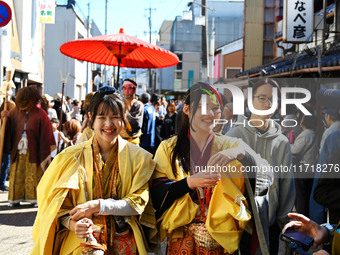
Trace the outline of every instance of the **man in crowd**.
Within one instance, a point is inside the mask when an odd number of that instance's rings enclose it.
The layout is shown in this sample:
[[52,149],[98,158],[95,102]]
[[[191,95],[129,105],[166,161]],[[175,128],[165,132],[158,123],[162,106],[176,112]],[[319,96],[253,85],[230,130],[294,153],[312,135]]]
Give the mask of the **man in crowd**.
[[120,133],[121,137],[130,142],[136,144],[140,144],[140,137],[142,133],[141,130],[143,119],[144,106],[141,102],[135,99],[137,85],[135,81],[128,79],[123,80],[123,85],[122,89],[125,102],[127,114],[126,115],[128,122],[125,129]]
[[328,128],[324,131],[321,141],[320,146],[320,152],[327,136],[336,131],[340,129],[340,120],[339,109],[335,108],[325,108],[327,109],[323,110],[325,124],[326,124]]
[[151,153],[154,153],[155,137],[156,111],[150,101],[151,96],[147,93],[143,93],[141,96],[141,100],[144,105],[144,113],[143,118],[142,133],[140,146]]

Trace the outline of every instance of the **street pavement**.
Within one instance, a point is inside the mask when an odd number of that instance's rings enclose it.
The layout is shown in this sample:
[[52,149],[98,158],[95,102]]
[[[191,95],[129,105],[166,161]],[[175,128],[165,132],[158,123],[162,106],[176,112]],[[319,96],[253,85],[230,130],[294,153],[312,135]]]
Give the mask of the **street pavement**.
[[[32,229],[37,212],[37,208],[28,203],[21,203],[21,207],[13,208],[9,207],[8,196],[8,192],[4,192],[0,191],[0,255],[29,255],[31,251],[34,244],[32,238]],[[166,242],[162,246],[162,250],[158,254],[166,254]],[[155,253],[149,253],[150,255]],[[6,184],[8,187],[8,182]]]
[[0,191],[0,255],[26,255],[30,254],[31,250],[33,246],[32,233],[32,226],[33,226],[37,211],[37,208],[34,208],[31,204],[27,203],[21,203],[21,207],[13,208],[9,207],[8,198],[8,192],[4,192]]
[[[37,213],[37,209],[28,203],[21,203],[21,206],[17,208],[13,208],[9,207],[8,198],[8,192],[4,192],[0,191],[0,255],[29,255],[33,246],[32,233],[32,228]],[[157,254],[166,254],[166,242],[162,242],[161,248]],[[285,254],[284,250],[284,246],[282,242],[280,242],[280,247],[279,254],[281,255]],[[153,252],[148,254],[154,254]],[[8,185],[8,182],[5,184]]]

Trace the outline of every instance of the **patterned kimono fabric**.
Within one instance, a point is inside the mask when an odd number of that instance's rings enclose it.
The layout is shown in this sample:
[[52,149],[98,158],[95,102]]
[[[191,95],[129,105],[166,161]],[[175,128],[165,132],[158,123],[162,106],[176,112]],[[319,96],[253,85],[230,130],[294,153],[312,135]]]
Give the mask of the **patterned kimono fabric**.
[[[26,201],[32,203],[36,203],[37,201],[36,189],[39,182],[43,174],[43,171],[40,165],[39,166],[35,163],[30,163],[29,160],[28,139],[27,141],[26,131],[23,131],[22,137],[19,143],[16,157],[11,166],[10,178],[9,183],[9,190],[8,199],[11,204],[17,204],[23,201]],[[27,112],[24,126],[24,130],[26,129],[26,126],[28,114]]]
[[84,131],[86,135],[87,139],[88,140],[93,137],[94,132],[88,125]]
[[11,171],[9,183],[9,191],[8,198],[9,202],[15,204],[20,202],[25,201],[32,203],[36,203],[37,200],[36,195],[36,189],[39,182],[43,174],[43,171],[41,167],[34,163],[29,163],[29,154],[27,149],[26,154],[20,154],[20,150],[11,166]]
[[[120,198],[119,193],[121,189],[121,181],[119,177],[118,156],[118,141],[113,147],[108,158],[104,164],[100,152],[97,140],[95,137],[93,141],[94,166],[93,183],[93,199],[97,199],[101,198],[105,199],[109,198],[118,199]],[[97,216],[93,216],[93,220],[94,224],[100,226],[101,228],[99,239],[99,243],[106,244],[107,248],[105,254],[109,255],[132,254],[137,254],[137,248],[132,229],[130,227],[125,231],[121,233],[116,232],[115,216],[110,215],[104,216],[99,215]]]
[[[205,226],[205,222],[208,211],[210,200],[213,190],[213,188],[210,187],[206,188],[196,188],[196,190],[192,196],[193,201],[199,205],[199,209],[193,222],[184,227],[184,238],[179,238],[174,242],[169,242],[167,250],[167,254],[172,255],[180,254],[185,255],[217,255],[224,254],[224,248],[217,243],[216,241],[212,240],[214,242],[213,248],[208,249],[200,245],[200,241],[206,237],[202,236],[199,236],[198,229],[204,230],[199,233],[205,233],[205,236],[209,235],[211,240],[212,238],[207,231]],[[196,165],[202,169],[206,166],[210,158],[214,139],[214,135],[212,133],[208,138],[208,139],[202,151],[201,152],[199,148],[195,141],[191,137],[190,141],[191,169],[190,173],[191,175],[195,174],[194,170]]]

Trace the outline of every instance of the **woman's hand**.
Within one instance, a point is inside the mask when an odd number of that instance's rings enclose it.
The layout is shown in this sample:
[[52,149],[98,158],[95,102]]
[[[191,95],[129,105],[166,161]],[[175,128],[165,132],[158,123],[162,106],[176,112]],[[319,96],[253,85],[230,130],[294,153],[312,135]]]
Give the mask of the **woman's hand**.
[[100,210],[100,201],[98,200],[92,200],[82,204],[78,205],[71,210],[70,212],[71,220],[77,221],[84,218],[88,218],[92,216],[94,213],[98,213]]
[[85,238],[89,237],[92,232],[93,234],[93,230],[92,227],[93,223],[90,219],[84,218],[82,219],[77,221],[71,220],[70,223],[70,230],[74,232],[78,238]]
[[288,228],[290,227],[313,238],[314,242],[313,247],[316,247],[315,248],[319,245],[324,243],[327,242],[328,238],[328,232],[326,228],[322,227],[318,224],[307,217],[301,214],[295,213],[289,213],[287,216],[295,220],[286,224],[283,230],[283,232]]
[[192,190],[198,187],[208,187],[215,186],[220,179],[221,175],[217,173],[201,172],[188,177],[187,178],[187,183],[190,189],[192,189]]
[[58,135],[60,139],[61,138],[65,143],[69,143],[70,141],[65,135],[63,132],[59,131]]
[[327,251],[323,250],[320,250],[314,253],[312,254],[315,255],[330,255]]
[[6,117],[7,119],[9,111],[7,110],[3,110],[1,113],[1,119],[5,118]]
[[208,162],[207,166],[208,165],[211,166],[217,166],[215,165],[221,166],[221,167],[226,165],[232,161],[237,159],[238,160],[242,160],[245,156],[245,151],[242,149],[238,147],[239,148],[233,148],[221,151],[213,155]]

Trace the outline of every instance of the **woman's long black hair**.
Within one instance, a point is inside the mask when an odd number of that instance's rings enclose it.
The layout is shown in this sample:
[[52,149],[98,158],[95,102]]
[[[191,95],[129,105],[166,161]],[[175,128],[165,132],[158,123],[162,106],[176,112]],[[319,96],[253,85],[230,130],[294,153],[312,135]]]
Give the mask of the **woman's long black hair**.
[[[89,122],[90,127],[93,128],[93,125],[97,115],[100,114],[105,114],[110,110],[112,110],[114,114],[115,114],[119,115],[122,119],[124,123],[125,126],[126,124],[125,113],[125,102],[122,96],[119,94],[112,91],[97,91],[92,97],[90,101],[89,109],[92,116]],[[99,114],[98,110],[99,109],[104,112]]]
[[178,159],[179,163],[183,168],[183,170],[187,173],[191,172],[190,171],[190,128],[195,131],[192,127],[192,120],[195,115],[201,99],[201,96],[204,94],[209,95],[209,92],[211,95],[215,94],[215,91],[212,91],[210,85],[203,83],[198,83],[194,85],[187,91],[184,104],[190,106],[190,122],[189,120],[189,116],[183,113],[182,116],[182,122],[181,127],[177,136],[177,140],[171,154],[171,165],[174,176],[176,176],[176,159]]

